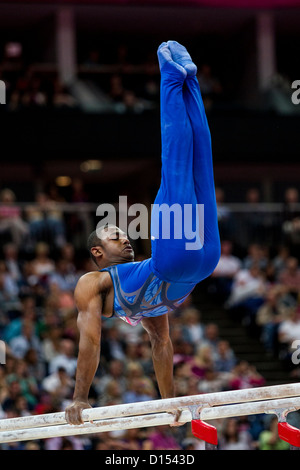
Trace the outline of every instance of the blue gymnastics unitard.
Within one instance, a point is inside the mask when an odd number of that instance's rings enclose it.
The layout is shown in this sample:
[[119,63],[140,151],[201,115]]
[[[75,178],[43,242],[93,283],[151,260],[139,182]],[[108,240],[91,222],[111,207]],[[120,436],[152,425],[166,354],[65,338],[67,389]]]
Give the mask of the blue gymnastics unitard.
[[[218,227],[212,160],[211,138],[196,74],[196,68],[185,48],[175,41],[161,44],[158,50],[158,57],[161,75],[160,103],[161,107],[161,132],[162,154],[161,183],[151,214],[151,258],[141,262],[132,262],[111,266],[101,270],[110,272],[114,288],[114,314],[134,326],[145,317],[152,317],[165,314],[177,308],[191,292],[196,285],[211,274],[219,261],[220,253],[220,241]],[[163,233],[166,213],[168,217],[169,227],[167,238]],[[164,212],[161,207],[169,209]]]

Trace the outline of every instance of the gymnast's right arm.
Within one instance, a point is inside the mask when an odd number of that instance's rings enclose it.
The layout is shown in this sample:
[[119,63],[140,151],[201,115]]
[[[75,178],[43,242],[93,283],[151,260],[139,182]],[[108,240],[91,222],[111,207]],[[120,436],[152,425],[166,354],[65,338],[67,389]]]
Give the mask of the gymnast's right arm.
[[74,294],[75,302],[78,309],[78,314],[77,323],[79,331],[79,349],[77,365],[75,388],[73,396],[73,402],[66,408],[65,415],[66,419],[69,424],[77,425],[83,423],[81,413],[83,409],[91,407],[88,401],[89,390],[99,364],[100,356],[101,326],[102,301],[101,290],[101,273],[97,272],[92,272],[84,275],[78,281]]

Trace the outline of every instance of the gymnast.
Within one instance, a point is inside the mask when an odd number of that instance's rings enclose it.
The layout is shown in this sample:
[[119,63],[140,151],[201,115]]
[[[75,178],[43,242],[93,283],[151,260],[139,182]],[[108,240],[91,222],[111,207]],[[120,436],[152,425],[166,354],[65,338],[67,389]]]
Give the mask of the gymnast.
[[[134,253],[126,234],[116,226],[108,225],[93,231],[88,240],[88,249],[99,270],[85,274],[78,281],[74,295],[78,311],[79,349],[73,402],[65,409],[67,423],[77,425],[83,423],[81,411],[90,407],[88,399],[90,388],[100,361],[101,315],[105,317],[117,316],[133,326],[140,322],[149,335],[154,369],[161,398],[174,397],[173,371],[173,348],[169,333],[168,313],[177,308],[191,292],[196,285],[211,274],[219,261],[220,249],[212,160],[211,137],[196,75],[197,69],[185,47],[173,40],[161,44],[158,49],[158,58],[161,76],[160,104],[161,108],[161,139],[162,151],[161,184],[153,208],[166,204],[170,207],[178,203],[183,209],[186,204],[204,207],[204,226],[199,226],[199,235],[192,250],[187,248],[190,239],[184,232],[181,238],[175,236],[175,226],[170,232],[170,238],[161,237],[159,226],[163,213],[153,209],[151,216],[151,258],[134,263]],[[193,214],[193,227],[198,227],[199,215],[196,209]],[[178,425],[179,412],[175,412],[174,425]]]

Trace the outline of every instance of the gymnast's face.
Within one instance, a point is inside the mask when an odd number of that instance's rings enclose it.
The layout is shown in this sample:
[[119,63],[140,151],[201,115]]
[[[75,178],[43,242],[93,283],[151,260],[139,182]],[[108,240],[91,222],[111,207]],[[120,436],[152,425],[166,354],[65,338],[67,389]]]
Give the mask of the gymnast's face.
[[134,252],[131,246],[127,236],[122,230],[115,226],[109,226],[102,230],[100,234],[101,241],[101,245],[96,247],[92,248],[92,254],[97,258],[97,262],[102,265],[106,266],[133,261],[134,259]]

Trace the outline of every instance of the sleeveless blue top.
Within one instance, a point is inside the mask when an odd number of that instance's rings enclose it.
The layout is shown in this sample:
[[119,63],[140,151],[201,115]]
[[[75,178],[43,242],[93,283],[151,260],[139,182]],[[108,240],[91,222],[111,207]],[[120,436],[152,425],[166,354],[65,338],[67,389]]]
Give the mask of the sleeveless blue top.
[[197,284],[168,282],[159,279],[152,269],[151,258],[139,262],[131,262],[110,266],[101,270],[109,272],[112,279],[114,290],[114,310],[113,315],[117,316],[131,325],[135,326],[145,317],[153,317],[163,315],[176,309],[187,297]]

